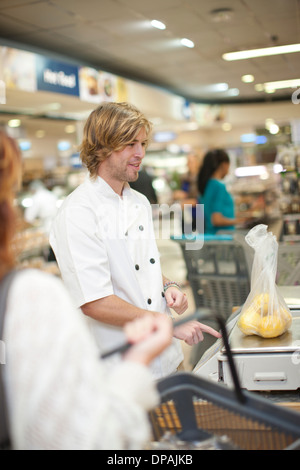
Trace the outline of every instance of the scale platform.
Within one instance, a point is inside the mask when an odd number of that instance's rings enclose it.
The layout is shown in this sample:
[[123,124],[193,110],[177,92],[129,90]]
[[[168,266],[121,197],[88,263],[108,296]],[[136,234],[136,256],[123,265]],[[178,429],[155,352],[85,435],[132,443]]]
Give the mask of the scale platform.
[[[228,331],[230,348],[233,354],[236,367],[240,381],[241,387],[251,391],[296,390],[300,387],[300,302],[299,298],[300,286],[280,288],[292,315],[292,324],[289,330],[278,338],[265,339],[255,335],[251,336],[245,336],[236,325],[241,309],[233,315],[226,326]],[[196,374],[233,386],[230,369],[226,353],[222,341],[218,340],[202,357],[194,370]]]
[[[230,347],[233,354],[237,370],[242,387],[251,390],[295,390],[300,388],[300,309],[297,310],[291,309],[293,319],[290,329],[278,338],[266,339],[256,336],[245,336],[240,330],[236,324],[229,337]],[[218,370],[219,380],[231,385],[231,375],[225,350],[222,348],[218,357],[219,365]]]

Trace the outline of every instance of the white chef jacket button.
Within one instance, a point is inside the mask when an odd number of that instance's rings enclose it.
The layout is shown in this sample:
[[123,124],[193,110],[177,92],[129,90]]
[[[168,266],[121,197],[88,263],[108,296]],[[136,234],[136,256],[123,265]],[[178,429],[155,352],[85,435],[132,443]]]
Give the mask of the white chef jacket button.
[[140,225],[139,228],[140,231],[143,231],[144,229],[143,225]]
[[155,263],[155,259],[153,258],[151,258],[150,261],[151,264],[154,264]]
[[126,231],[125,234],[125,236],[128,236],[128,231]]
[[139,270],[139,265],[137,263],[135,266],[136,271],[137,270]]
[[153,301],[149,298],[148,297],[147,303],[150,305],[152,302]]

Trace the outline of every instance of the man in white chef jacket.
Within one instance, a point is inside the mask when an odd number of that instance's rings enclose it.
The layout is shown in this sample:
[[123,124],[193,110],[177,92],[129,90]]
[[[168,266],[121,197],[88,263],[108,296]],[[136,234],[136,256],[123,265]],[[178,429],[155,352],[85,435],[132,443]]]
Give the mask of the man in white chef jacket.
[[[76,306],[80,307],[87,317],[101,352],[105,352],[123,343],[124,339],[122,328],[125,323],[150,311],[155,315],[167,314],[171,316],[170,307],[178,314],[182,314],[188,307],[186,296],[175,283],[163,277],[153,227],[150,203],[144,195],[130,188],[128,183],[136,180],[150,138],[151,124],[141,112],[127,103],[113,103],[105,102],[98,106],[90,115],[85,125],[80,155],[89,172],[87,179],[68,196],[59,211],[53,224],[50,236],[50,243],[54,251],[64,281],[71,294]],[[194,320],[175,328],[173,344],[157,358],[153,362],[151,368],[155,379],[174,373],[183,359],[180,339],[191,345],[196,344],[203,339],[202,330],[219,337],[218,332]]]

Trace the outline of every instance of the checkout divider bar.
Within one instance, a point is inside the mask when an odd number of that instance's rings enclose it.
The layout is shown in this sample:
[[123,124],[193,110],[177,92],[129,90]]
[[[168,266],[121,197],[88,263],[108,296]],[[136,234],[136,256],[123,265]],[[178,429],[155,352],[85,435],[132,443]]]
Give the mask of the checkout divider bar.
[[[235,391],[237,398],[240,403],[244,403],[246,400],[246,398],[242,391],[238,377],[237,371],[235,366],[232,352],[230,348],[225,322],[223,318],[218,315],[214,315],[210,310],[206,309],[199,309],[194,313],[183,318],[179,320],[174,321],[173,328],[174,328],[188,322],[193,321],[197,321],[201,322],[204,320],[211,319],[213,316],[219,324],[224,344],[233,381]],[[127,342],[121,345],[101,354],[101,359],[105,359],[115,354],[121,354],[127,351],[134,344]]]

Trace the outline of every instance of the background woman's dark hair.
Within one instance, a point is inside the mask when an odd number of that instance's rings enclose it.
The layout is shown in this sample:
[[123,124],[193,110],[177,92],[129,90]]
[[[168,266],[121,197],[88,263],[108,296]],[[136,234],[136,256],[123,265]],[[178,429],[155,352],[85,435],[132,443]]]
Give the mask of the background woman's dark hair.
[[203,195],[206,187],[207,183],[220,164],[224,162],[229,163],[229,156],[224,150],[220,149],[214,149],[216,150],[208,151],[205,155],[201,167],[198,174],[198,181],[197,179],[198,190],[201,195]]

